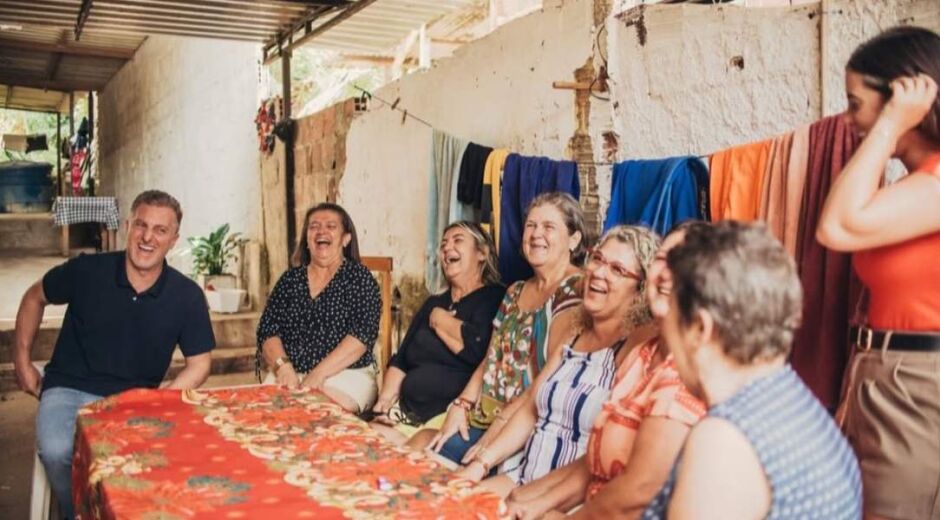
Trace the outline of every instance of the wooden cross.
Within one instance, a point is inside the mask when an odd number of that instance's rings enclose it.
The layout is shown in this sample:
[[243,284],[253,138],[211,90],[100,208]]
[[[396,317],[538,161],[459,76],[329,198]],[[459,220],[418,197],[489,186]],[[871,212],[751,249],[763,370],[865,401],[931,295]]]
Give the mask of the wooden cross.
[[598,77],[595,73],[592,61],[590,57],[585,65],[575,70],[575,81],[555,81],[552,85],[554,89],[574,90],[576,98],[576,109],[578,124],[576,135],[588,135],[588,126],[590,110],[590,100],[591,92],[607,92],[606,77],[606,72],[602,70],[602,74]]

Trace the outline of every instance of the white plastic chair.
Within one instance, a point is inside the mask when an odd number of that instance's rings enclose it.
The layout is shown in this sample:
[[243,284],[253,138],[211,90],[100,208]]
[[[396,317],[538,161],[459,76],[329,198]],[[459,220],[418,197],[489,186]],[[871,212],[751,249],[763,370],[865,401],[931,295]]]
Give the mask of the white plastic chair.
[[[34,453],[34,460],[33,475],[31,487],[30,510],[30,520],[49,520],[50,515],[53,511],[53,499],[49,482],[43,465],[38,455],[38,445]],[[41,376],[44,375],[44,363],[33,363],[39,371]]]
[[52,497],[51,489],[44,468],[37,451],[34,456],[34,464],[31,490],[30,511],[30,520],[48,520],[50,515]]

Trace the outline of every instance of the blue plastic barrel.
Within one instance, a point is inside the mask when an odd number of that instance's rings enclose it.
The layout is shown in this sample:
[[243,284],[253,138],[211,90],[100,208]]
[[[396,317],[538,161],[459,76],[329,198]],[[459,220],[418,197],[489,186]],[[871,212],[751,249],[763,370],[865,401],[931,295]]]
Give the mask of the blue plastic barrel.
[[19,213],[50,212],[53,194],[53,183],[50,175],[52,170],[52,164],[27,161],[12,161],[0,163],[0,212],[7,213]]

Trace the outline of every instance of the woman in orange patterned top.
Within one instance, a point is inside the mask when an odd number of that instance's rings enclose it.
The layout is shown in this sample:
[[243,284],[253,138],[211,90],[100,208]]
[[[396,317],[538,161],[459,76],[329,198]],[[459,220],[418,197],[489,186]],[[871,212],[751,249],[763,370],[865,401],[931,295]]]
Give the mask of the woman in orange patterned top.
[[[940,370],[940,196],[940,101],[936,95],[940,78],[940,35],[917,27],[900,27],[886,31],[856,49],[846,67],[846,87],[849,104],[845,116],[864,140],[831,189],[817,231],[817,239],[828,248],[854,253],[853,264],[870,295],[865,327],[853,328],[851,338],[855,347],[839,415],[844,419],[843,430],[855,449],[862,469],[866,518],[940,518]],[[898,158],[911,173],[896,183],[881,188],[882,176],[889,158]]]
[[[508,501],[510,515],[516,519],[549,518],[587,502],[577,515],[610,517],[639,516],[664,482],[689,430],[705,412],[704,404],[692,395],[680,381],[673,358],[656,337],[633,349],[619,367],[610,398],[595,420],[585,456],[543,477],[513,491]],[[681,242],[688,227],[708,225],[699,222],[680,225],[665,238],[649,270],[647,294],[654,317],[660,319],[668,307],[668,295],[671,290],[671,277],[665,266],[665,254]]]

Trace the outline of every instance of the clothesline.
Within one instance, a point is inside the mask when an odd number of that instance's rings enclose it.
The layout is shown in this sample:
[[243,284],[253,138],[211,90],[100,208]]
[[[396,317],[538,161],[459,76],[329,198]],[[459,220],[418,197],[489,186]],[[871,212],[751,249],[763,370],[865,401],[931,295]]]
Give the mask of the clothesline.
[[[426,120],[399,106],[399,100],[391,102],[382,98],[363,88],[352,84],[353,88],[361,92],[363,98],[369,98],[377,100],[395,111],[402,113],[402,121],[404,122],[407,118],[411,118],[433,130],[437,128]],[[612,166],[617,163],[606,161],[571,161],[581,165],[606,166]]]

